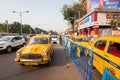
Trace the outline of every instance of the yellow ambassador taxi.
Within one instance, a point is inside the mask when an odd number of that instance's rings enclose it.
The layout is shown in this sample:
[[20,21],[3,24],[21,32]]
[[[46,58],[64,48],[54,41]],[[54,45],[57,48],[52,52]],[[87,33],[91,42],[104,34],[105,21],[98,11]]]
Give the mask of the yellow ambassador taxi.
[[[72,42],[78,45],[83,46],[85,47],[89,45],[88,40],[88,38],[84,36],[72,36],[70,40]],[[77,56],[80,57],[81,50],[78,46],[77,49]]]
[[50,36],[46,35],[39,35],[31,37],[28,43],[25,47],[23,47],[17,51],[15,61],[19,62],[18,63],[18,64],[23,65],[33,65],[46,64],[50,64],[51,62],[51,58],[53,50],[50,39]]
[[[117,76],[118,80],[120,80],[120,37],[116,36],[111,36],[107,37],[103,37],[99,38],[93,43],[89,46],[86,47],[90,49],[94,52],[93,66],[102,74],[103,74],[105,66],[106,68],[107,66],[109,70],[116,78]],[[89,53],[87,54],[90,54],[90,52],[88,51]]]
[[85,42],[85,45],[87,41],[88,43],[88,38],[84,36],[72,36],[71,39],[71,41],[77,44],[82,44],[80,43],[84,44]]

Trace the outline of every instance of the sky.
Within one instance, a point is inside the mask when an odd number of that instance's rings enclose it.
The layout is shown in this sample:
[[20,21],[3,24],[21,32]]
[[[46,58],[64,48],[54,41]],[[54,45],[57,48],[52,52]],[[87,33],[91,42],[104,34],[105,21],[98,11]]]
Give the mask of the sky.
[[[14,23],[12,22],[16,21],[20,22],[20,13],[18,12],[22,12],[22,24],[28,24],[32,26],[33,28],[36,27],[49,31],[47,30],[53,30],[59,32],[63,32],[68,26],[68,22],[65,20],[64,19],[62,14],[61,11],[64,4],[71,5],[75,2],[77,2],[80,0],[0,0],[0,23],[5,23],[5,22],[7,19],[9,23]],[[15,11],[19,13],[14,13],[11,11]],[[29,11],[29,13],[24,13],[25,11]]]

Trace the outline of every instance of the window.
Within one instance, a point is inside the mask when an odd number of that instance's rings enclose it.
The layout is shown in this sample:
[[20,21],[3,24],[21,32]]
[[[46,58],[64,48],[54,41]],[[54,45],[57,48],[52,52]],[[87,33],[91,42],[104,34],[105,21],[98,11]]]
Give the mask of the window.
[[72,37],[72,40],[75,41],[75,39],[76,38]]
[[19,37],[16,37],[13,39],[18,40],[19,40]]
[[89,41],[85,38],[76,38],[76,42],[87,42]]
[[106,45],[106,41],[104,40],[100,40],[96,42],[94,46],[95,47],[101,50],[104,50]]
[[108,53],[109,53],[115,56],[120,57],[120,43],[115,42],[111,41],[110,41],[108,49]]
[[29,42],[29,44],[48,44],[48,38],[31,38]]
[[21,40],[22,38],[23,37],[18,37],[18,40]]
[[1,38],[0,37],[0,41],[7,41],[11,40],[11,37],[5,36]]

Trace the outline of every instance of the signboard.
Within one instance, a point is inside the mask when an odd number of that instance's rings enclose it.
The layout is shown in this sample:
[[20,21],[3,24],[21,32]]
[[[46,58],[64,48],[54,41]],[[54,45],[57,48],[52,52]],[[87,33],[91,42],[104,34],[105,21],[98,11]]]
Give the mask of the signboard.
[[120,31],[116,30],[113,30],[112,33],[113,36],[120,36]]
[[105,8],[120,8],[120,0],[87,0],[87,12],[88,12],[94,9],[95,8],[102,8],[100,9]]
[[104,8],[120,8],[120,0],[104,0],[103,4],[104,2]]
[[90,23],[93,22],[93,15],[89,15],[89,16],[83,19],[82,21],[78,22],[78,27],[79,27],[84,24],[86,23]]

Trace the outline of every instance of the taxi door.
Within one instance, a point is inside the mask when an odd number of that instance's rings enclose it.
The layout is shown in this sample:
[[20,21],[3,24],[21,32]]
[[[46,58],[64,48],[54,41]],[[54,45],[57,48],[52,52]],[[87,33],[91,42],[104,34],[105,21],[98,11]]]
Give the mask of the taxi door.
[[93,66],[102,74],[103,73],[104,65],[104,57],[107,44],[107,41],[105,40],[98,40],[94,43],[92,51],[93,50],[95,52],[93,62]]
[[108,45],[106,49],[106,53],[105,53],[104,57],[106,60],[104,64],[107,68],[108,66],[109,71],[115,76],[119,79],[120,79],[120,42],[109,41]]

